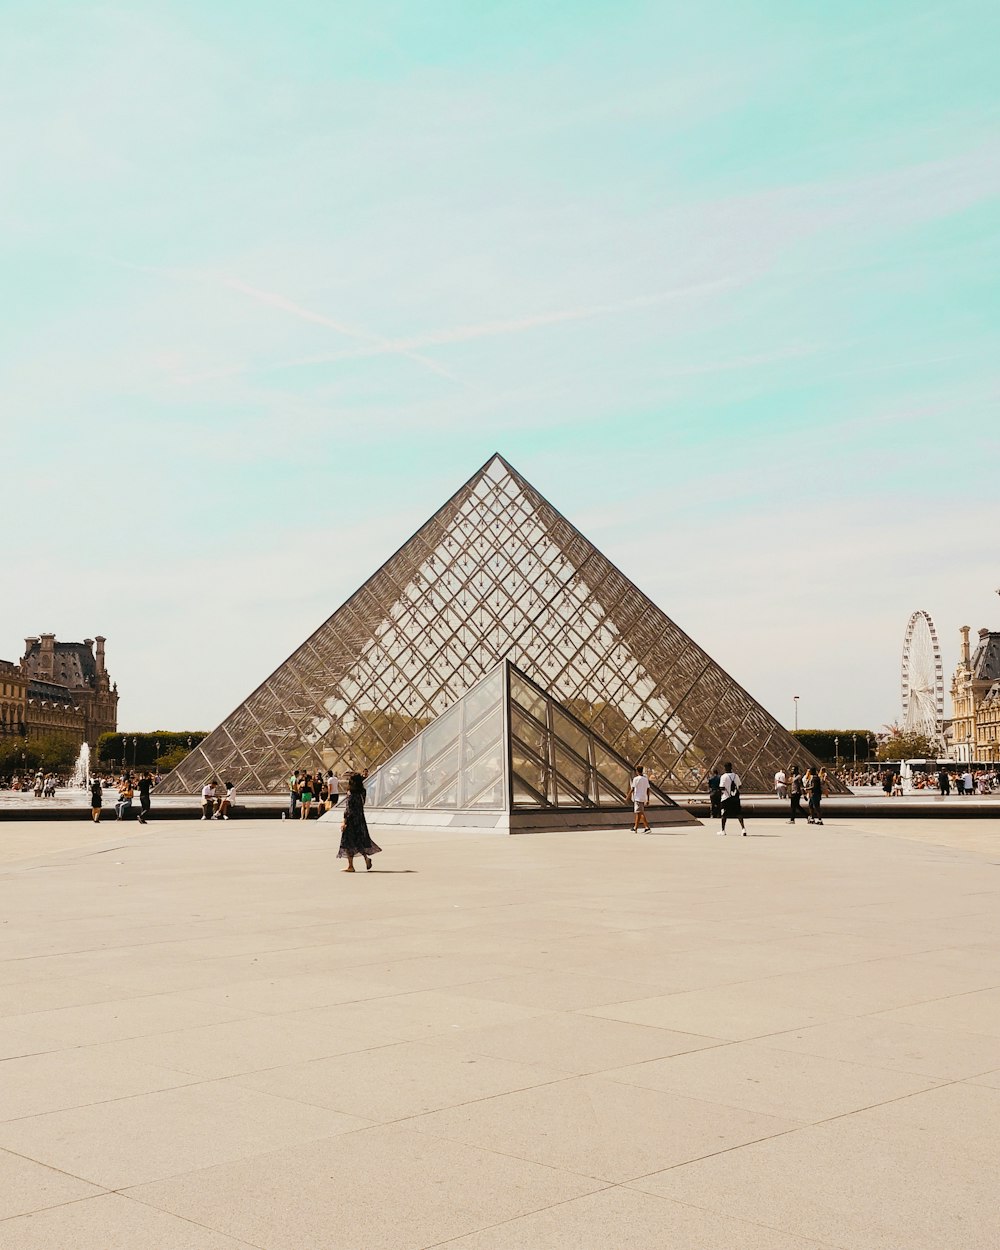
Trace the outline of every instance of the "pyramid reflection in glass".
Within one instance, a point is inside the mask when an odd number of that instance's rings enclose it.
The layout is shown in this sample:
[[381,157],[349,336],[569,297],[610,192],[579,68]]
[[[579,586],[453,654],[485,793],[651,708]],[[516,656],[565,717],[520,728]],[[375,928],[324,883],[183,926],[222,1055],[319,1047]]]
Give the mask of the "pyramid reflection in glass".
[[[228,777],[243,792],[282,792],[292,770],[377,768],[457,702],[506,657],[625,760],[640,762],[664,791],[692,792],[703,788],[709,769],[732,758],[748,790],[771,791],[774,772],[791,761],[815,762],[794,738],[500,456],[495,455],[360,588],[163,781],[163,793],[197,792],[208,777]],[[570,793],[578,773],[564,779]]]

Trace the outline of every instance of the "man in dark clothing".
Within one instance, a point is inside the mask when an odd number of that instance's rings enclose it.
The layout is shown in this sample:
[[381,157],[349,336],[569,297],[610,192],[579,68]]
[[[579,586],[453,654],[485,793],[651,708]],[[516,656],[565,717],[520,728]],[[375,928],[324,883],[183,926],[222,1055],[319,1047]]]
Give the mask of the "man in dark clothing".
[[943,766],[939,771],[938,776],[938,782],[941,796],[949,796],[951,788],[949,774]]
[[138,815],[138,819],[141,824],[145,824],[150,810],[150,792],[153,782],[152,776],[147,769],[141,776],[138,783],[138,788],[140,800],[140,809]]
[[707,781],[710,804],[710,817],[717,818],[721,816],[721,784],[719,771],[717,765],[713,770]]
[[803,817],[803,812],[801,808],[801,802],[803,795],[803,780],[798,765],[793,765],[788,782],[788,789],[790,808],[790,819],[788,823],[794,824],[797,818]]

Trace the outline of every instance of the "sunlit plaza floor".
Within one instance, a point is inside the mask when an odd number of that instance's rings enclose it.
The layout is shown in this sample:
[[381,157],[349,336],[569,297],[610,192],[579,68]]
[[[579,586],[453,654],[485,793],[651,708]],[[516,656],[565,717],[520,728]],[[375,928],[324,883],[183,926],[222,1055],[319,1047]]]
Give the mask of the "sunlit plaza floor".
[[1000,1245],[995,1175],[1000,1118],[1000,822],[886,819],[790,827],[772,820],[725,840],[704,826],[645,837],[619,831],[517,837],[373,830],[384,849],[371,872],[341,873],[334,826],[296,822],[0,823],[0,1245],[6,1250],[412,1250],[818,1250],[973,1250]]

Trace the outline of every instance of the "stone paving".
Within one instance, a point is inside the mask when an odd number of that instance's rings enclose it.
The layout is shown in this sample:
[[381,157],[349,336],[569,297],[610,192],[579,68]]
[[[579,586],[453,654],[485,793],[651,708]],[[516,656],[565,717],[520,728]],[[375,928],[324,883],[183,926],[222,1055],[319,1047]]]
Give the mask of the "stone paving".
[[743,839],[696,826],[648,837],[613,831],[516,837],[375,830],[385,849],[371,873],[342,874],[328,825],[285,822],[161,822],[151,826],[3,825],[0,838],[0,1245],[5,1250],[558,1250],[995,1250],[1000,1240],[995,1174],[1000,1121],[1000,833],[992,822],[873,820],[791,828],[769,820]]

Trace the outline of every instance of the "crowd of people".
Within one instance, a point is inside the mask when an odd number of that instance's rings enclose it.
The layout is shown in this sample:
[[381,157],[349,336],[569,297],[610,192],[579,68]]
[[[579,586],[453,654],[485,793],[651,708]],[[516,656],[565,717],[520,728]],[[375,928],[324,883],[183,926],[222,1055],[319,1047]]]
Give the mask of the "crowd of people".
[[9,782],[0,783],[0,788],[8,788],[12,791],[27,792],[33,792],[36,798],[54,798],[57,789],[62,782],[61,776],[54,772],[44,772],[39,769],[33,776],[29,773],[22,776],[16,775],[10,778]]
[[91,820],[100,824],[103,812],[104,792],[107,788],[118,793],[114,805],[115,819],[119,821],[125,820],[131,815],[135,798],[139,797],[139,806],[136,816],[139,823],[146,824],[151,804],[151,791],[157,781],[148,769],[137,775],[130,772],[124,772],[117,778],[92,776],[89,782],[91,801]]
[[993,765],[965,765],[943,764],[932,770],[914,769],[905,782],[900,772],[893,768],[875,766],[857,770],[842,770],[836,774],[840,780],[853,788],[867,788],[880,789],[888,796],[901,796],[904,792],[904,784],[908,792],[938,791],[943,796],[954,794],[987,796],[1000,791],[1000,769]]
[[357,775],[361,777],[363,785],[368,776],[368,768],[357,774],[349,773],[339,778],[331,768],[324,773],[321,768],[314,773],[297,769],[288,777],[289,803],[286,816],[293,819],[307,819],[318,817],[338,805],[341,795],[348,795],[351,777]]
[[[787,770],[781,768],[775,773],[774,784],[776,797],[789,802],[789,815],[787,823],[794,825],[798,820],[805,819],[807,824],[822,825],[822,802],[829,789],[831,773],[824,767],[807,766],[804,772],[798,764],[791,764]],[[740,798],[743,782],[728,761],[721,776],[716,766],[707,780],[711,816],[721,819],[720,835],[725,835],[727,819],[738,819],[742,832],[746,834]]]

